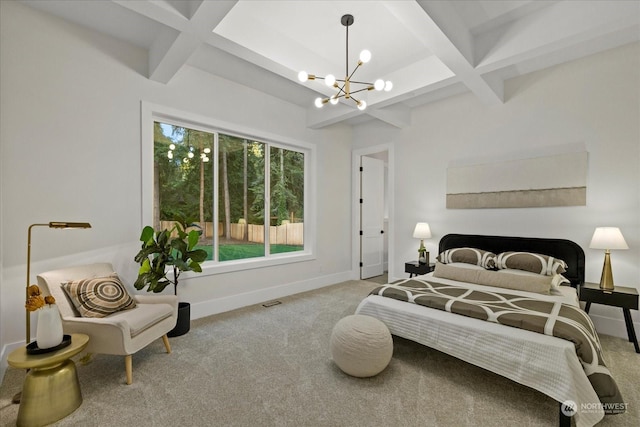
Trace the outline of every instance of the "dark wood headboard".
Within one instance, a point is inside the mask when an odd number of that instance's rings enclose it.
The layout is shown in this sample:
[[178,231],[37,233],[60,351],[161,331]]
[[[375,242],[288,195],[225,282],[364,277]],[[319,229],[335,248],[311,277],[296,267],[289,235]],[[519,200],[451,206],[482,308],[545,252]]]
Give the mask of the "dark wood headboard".
[[564,260],[568,266],[567,271],[562,275],[570,280],[574,287],[585,282],[585,255],[583,250],[577,243],[563,239],[494,236],[480,235],[448,234],[441,238],[439,245],[439,254],[447,249],[462,247],[470,247],[490,251],[496,254],[508,251],[524,251],[547,255]]

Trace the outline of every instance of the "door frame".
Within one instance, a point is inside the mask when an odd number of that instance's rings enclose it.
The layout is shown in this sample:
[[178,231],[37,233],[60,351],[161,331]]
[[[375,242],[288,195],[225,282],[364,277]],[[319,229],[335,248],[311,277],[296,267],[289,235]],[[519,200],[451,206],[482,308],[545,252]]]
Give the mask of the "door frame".
[[360,172],[359,170],[361,157],[372,154],[386,151],[388,155],[387,192],[388,216],[387,244],[388,256],[388,276],[390,281],[395,277],[394,258],[394,246],[393,242],[394,232],[394,156],[393,145],[389,143],[369,147],[352,150],[352,261],[352,267],[351,276],[353,280],[360,280],[360,237],[359,232],[361,227],[360,220]]

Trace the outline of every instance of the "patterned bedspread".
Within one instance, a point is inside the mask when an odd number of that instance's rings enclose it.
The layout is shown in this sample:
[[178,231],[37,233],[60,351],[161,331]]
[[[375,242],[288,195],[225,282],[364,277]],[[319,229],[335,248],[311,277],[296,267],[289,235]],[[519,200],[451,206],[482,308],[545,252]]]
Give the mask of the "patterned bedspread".
[[588,315],[580,308],[559,302],[545,301],[531,297],[525,297],[488,291],[481,291],[460,286],[448,285],[416,279],[409,279],[391,284],[381,286],[373,290],[371,294],[387,297],[453,313],[548,335],[568,340],[574,343],[577,355],[594,390],[600,399],[606,414],[624,413],[626,406],[615,382],[603,360],[600,342],[594,327]]

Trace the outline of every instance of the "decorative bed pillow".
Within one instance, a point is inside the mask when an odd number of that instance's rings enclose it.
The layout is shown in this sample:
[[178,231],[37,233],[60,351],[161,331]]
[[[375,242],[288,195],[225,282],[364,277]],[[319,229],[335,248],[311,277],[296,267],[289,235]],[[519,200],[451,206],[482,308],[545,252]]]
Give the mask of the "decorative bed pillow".
[[460,262],[453,262],[451,263],[447,263],[448,266],[461,268],[465,269],[480,270],[485,270],[485,268],[479,265],[472,264]]
[[495,266],[499,269],[514,269],[527,271],[543,275],[551,276],[556,274],[560,274],[566,271],[567,265],[564,261],[550,256],[527,252],[503,252],[498,255],[495,260]]
[[117,275],[115,273],[109,276],[83,279],[62,283],[62,287],[82,317],[98,318],[105,317],[118,311],[135,308],[136,304],[127,291]]
[[[551,284],[552,288],[557,288],[562,285],[569,286],[572,284],[567,278],[560,274],[556,274],[551,277]],[[498,273],[507,274],[516,274],[533,277],[540,276],[540,274],[522,270],[512,269],[502,269],[497,271]]]
[[440,263],[436,263],[435,269],[433,275],[435,277],[482,285],[543,294],[549,294],[551,289],[551,284],[552,278],[548,276],[538,275],[532,276],[520,274],[501,273],[496,271],[467,269],[454,267]]
[[438,255],[437,260],[444,264],[457,263],[465,263],[474,265],[478,265],[484,268],[489,269],[494,268],[496,255],[494,253],[474,248],[464,247],[462,248],[447,249]]

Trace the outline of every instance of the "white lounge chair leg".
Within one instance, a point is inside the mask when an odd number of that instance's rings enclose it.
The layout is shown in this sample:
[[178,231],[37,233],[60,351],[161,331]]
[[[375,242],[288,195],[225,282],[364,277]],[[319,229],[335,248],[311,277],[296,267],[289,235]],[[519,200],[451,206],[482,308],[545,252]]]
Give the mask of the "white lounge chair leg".
[[126,355],[125,358],[126,379],[126,385],[131,385],[132,383],[132,355]]
[[168,338],[167,334],[166,334],[162,336],[163,341],[166,348],[167,353],[171,354],[171,346],[169,341]]

